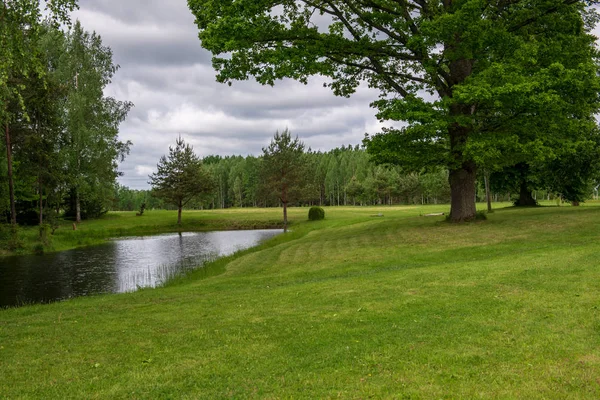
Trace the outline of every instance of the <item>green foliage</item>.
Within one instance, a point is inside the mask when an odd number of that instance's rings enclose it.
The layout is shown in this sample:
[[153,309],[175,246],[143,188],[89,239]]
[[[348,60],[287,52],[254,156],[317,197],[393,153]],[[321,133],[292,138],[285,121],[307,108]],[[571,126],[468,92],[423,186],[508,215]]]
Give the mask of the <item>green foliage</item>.
[[56,231],[60,226],[60,221],[54,211],[50,211],[49,213],[45,215],[45,225],[46,223],[49,227],[51,236],[52,235],[54,235]]
[[[9,100],[24,106],[23,91],[27,86],[15,83],[12,79],[28,75],[43,76],[46,72],[43,58],[39,57],[40,53],[38,46],[42,31],[42,22],[45,13],[40,8],[40,2],[29,0],[13,0],[8,2],[4,1],[0,4],[0,105],[0,124],[3,128],[9,121],[15,118],[5,106]],[[48,5],[49,11],[48,15],[52,18],[53,22],[60,23],[69,22],[68,13],[77,7],[77,0],[54,0]]]
[[308,214],[308,219],[311,221],[316,221],[325,219],[325,211],[320,207],[311,207]]
[[[303,189],[296,193],[290,204],[299,205],[360,205],[383,204],[433,204],[449,202],[450,190],[448,183],[448,173],[442,169],[433,170],[429,172],[408,173],[395,166],[378,166],[370,162],[368,154],[364,150],[350,146],[343,146],[324,153],[311,151],[304,153]],[[241,157],[208,157],[204,159],[205,165],[215,181],[220,182],[212,193],[200,202],[190,202],[191,207],[199,209],[212,208],[267,206],[279,206],[280,200],[267,185],[259,185],[244,179],[247,173],[253,176],[264,176],[264,165],[262,157],[257,158],[250,156],[245,159]],[[123,192],[124,198],[130,198],[128,192]],[[141,192],[135,196],[142,197],[145,195]]]
[[33,249],[34,254],[44,254],[45,251],[52,248],[53,240],[52,241],[53,235],[52,227],[49,223],[44,223],[38,227],[39,231],[39,239],[40,243],[36,244]]
[[40,239],[45,245],[50,239],[51,228],[50,224],[45,223],[45,224],[40,225],[39,228]]
[[282,203],[286,204],[294,200],[300,196],[306,179],[305,171],[304,144],[297,138],[292,138],[291,133],[286,129],[282,133],[276,132],[273,139],[268,147],[263,148],[263,167],[262,172],[266,190],[271,192],[273,196],[279,199]]
[[287,208],[289,203],[295,201],[300,198],[307,182],[307,177],[306,170],[307,164],[304,155],[304,145],[296,136],[293,140],[290,133],[287,129],[281,133],[276,132],[274,137],[269,146],[263,149],[263,160],[262,167],[263,189],[268,196],[278,199],[283,206],[283,212],[284,230],[287,230]]
[[[77,214],[80,205],[83,210],[83,202],[87,199],[88,216],[94,218],[110,207],[110,196],[115,181],[118,175],[118,164],[129,152],[130,142],[124,143],[118,140],[118,129],[120,124],[126,117],[132,106],[130,102],[119,101],[113,98],[104,96],[104,89],[119,68],[112,62],[112,50],[103,44],[99,35],[85,31],[78,21],[70,32],[66,35],[63,55],[60,60],[60,67],[57,72],[64,84],[69,88],[65,106],[66,143],[70,143],[64,150],[67,167],[66,179],[71,191],[71,212]],[[85,215],[76,215],[76,220],[80,220]]]
[[[77,219],[102,215],[109,208],[113,185],[119,173],[117,167],[129,150],[131,143],[118,141],[118,129],[132,105],[103,95],[117,68],[112,61],[112,51],[102,43],[99,35],[86,32],[80,23],[62,25],[66,31],[60,30],[61,23],[68,21],[68,12],[76,6],[76,1],[49,1],[45,15],[49,17],[43,24],[39,1],[19,0],[0,4],[0,40],[3,44],[10,43],[15,46],[1,46],[0,52],[6,52],[6,58],[0,56],[0,73],[0,91],[0,122],[3,128],[8,127],[10,135],[16,209],[20,222],[38,223],[40,208],[57,209],[64,208]],[[10,202],[8,194],[2,189],[0,203],[1,207]],[[4,151],[0,158],[6,166],[8,162]]]
[[[348,1],[251,1],[189,0],[188,5],[195,17],[202,46],[212,52],[218,81],[229,83],[254,76],[259,83],[272,85],[278,80],[289,78],[305,82],[314,74],[329,77],[328,84],[337,96],[350,96],[363,81],[380,91],[381,100],[374,102],[380,121],[392,121],[382,132],[366,139],[365,143],[375,162],[400,164],[407,170],[418,172],[425,168],[441,167],[449,170],[453,204],[451,215],[454,222],[475,217],[475,180],[478,166],[503,167],[543,155],[547,150],[559,147],[562,139],[578,137],[578,132],[591,129],[592,117],[599,107],[596,56],[591,30],[597,18],[590,2],[554,0],[540,2],[438,1],[409,2],[385,0],[374,2]],[[329,183],[338,186],[340,177],[334,164],[327,171]],[[403,128],[393,127],[393,121],[402,122]]]
[[[46,91],[50,85],[46,85],[47,61],[40,50],[41,37],[44,31],[41,21],[44,17],[51,20],[54,25],[69,23],[68,13],[78,6],[76,0],[58,0],[49,2],[46,7],[46,14],[40,9],[41,2],[30,0],[13,0],[8,2],[4,1],[0,4],[0,126],[5,133],[6,159],[9,194],[9,206],[12,224],[16,224],[16,217],[15,178],[13,173],[12,148],[14,141],[11,124],[29,124],[34,116],[38,119],[35,113],[31,113],[31,103],[44,104],[43,96],[39,96],[32,101],[31,93],[36,89]],[[44,172],[39,172],[40,178]],[[32,85],[35,89],[31,90]]]
[[[158,171],[149,176],[154,196],[176,206],[181,211],[190,201],[199,196],[211,192],[215,184],[203,167],[201,159],[193,153],[193,148],[180,137],[177,139],[175,147],[169,147],[169,155],[161,157],[160,161],[157,166]],[[177,223],[181,223],[180,215]]]
[[140,210],[142,205],[146,204],[145,209],[159,209],[167,207],[163,201],[153,196],[151,190],[133,190],[121,185],[116,184],[112,196],[111,211],[131,211]]
[[44,244],[40,243],[36,243],[38,244],[35,244],[33,250],[33,254],[38,255],[42,255],[45,253],[45,249]]
[[0,240],[5,243],[5,247],[7,251],[14,252],[23,249],[24,245],[24,241],[21,235],[22,228],[17,225],[12,225],[2,224],[0,227]]
[[[450,194],[447,169],[432,169],[431,171],[407,172],[396,166],[379,166],[371,162],[369,156],[363,148],[348,145],[325,152],[306,151],[302,156],[302,189],[296,191],[288,204],[297,206],[332,205],[417,204],[436,204],[449,202]],[[264,183],[265,169],[263,156],[243,156],[209,156],[203,159],[203,167],[215,183],[212,190],[204,195],[190,201],[187,205],[186,209],[220,209],[234,207],[279,207],[281,202],[271,186]],[[116,186],[113,193],[112,210],[129,211],[137,211],[142,203],[146,200],[148,209],[172,209],[171,205],[155,197],[150,191],[129,189],[121,186]]]
[[551,160],[539,168],[538,175],[540,175],[540,180],[552,191],[561,195],[563,199],[576,205],[585,201],[591,197],[592,191],[596,181],[600,176],[600,135],[590,140],[584,140],[574,143],[568,143],[555,152],[556,156]]

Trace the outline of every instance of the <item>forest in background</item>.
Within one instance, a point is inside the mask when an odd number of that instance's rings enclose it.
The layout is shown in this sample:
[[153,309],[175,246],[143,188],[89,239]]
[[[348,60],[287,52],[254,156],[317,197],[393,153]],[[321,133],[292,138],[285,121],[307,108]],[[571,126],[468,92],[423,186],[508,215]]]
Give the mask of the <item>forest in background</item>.
[[[303,155],[304,161],[303,182],[298,182],[302,189],[297,197],[290,205],[301,206],[321,205],[326,206],[337,206],[441,204],[450,202],[450,189],[448,181],[448,171],[441,168],[430,171],[408,172],[395,165],[377,165],[370,160],[370,155],[360,146],[347,145],[325,152],[307,150]],[[280,202],[263,180],[263,156],[235,156],[223,157],[216,155],[203,158],[203,166],[213,181],[213,189],[210,193],[204,194],[188,204],[187,209],[219,209],[235,207],[280,207]],[[173,204],[169,204],[154,196],[151,190],[135,190],[116,184],[111,209],[115,211],[138,211],[143,203],[147,209],[177,209]],[[506,171],[491,175],[492,201],[513,201],[519,198],[520,177]],[[560,199],[560,194],[543,187],[532,187],[531,196],[537,200],[549,200]],[[477,201],[486,201],[484,178],[483,174],[478,181]],[[587,186],[585,198],[593,198],[596,183],[590,181]]]

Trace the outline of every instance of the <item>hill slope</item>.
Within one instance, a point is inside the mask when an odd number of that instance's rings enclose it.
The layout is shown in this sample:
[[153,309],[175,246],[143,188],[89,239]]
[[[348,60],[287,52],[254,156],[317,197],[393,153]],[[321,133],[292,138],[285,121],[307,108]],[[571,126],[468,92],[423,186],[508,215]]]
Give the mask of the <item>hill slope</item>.
[[[378,209],[328,209],[326,221],[297,224],[291,234],[274,239],[260,247],[217,262],[207,269],[163,288],[129,294],[77,299],[62,303],[0,311],[0,397],[15,398],[455,398],[599,398],[600,394],[600,207],[515,209],[501,209],[482,222],[460,225],[446,224],[442,217],[422,218],[414,207]],[[369,216],[383,211],[383,219]]]

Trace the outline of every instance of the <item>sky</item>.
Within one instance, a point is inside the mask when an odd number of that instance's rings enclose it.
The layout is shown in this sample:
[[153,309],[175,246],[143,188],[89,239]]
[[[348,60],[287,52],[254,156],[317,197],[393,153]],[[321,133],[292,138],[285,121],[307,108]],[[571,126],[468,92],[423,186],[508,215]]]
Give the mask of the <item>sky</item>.
[[211,155],[260,155],[276,132],[287,128],[313,150],[326,151],[342,145],[360,144],[366,133],[376,133],[382,128],[369,104],[378,98],[378,92],[365,86],[350,98],[335,97],[329,88],[324,88],[322,78],[313,78],[307,86],[290,80],[280,81],[273,87],[261,85],[253,81],[235,82],[230,86],[216,82],[214,70],[211,65],[211,53],[202,49],[194,19],[184,0],[79,0],[80,9],[73,14],[73,19],[79,19],[85,29],[100,34],[104,44],[112,49],[114,63],[120,65],[111,85],[105,91],[106,95],[133,102],[135,106],[120,129],[120,140],[133,142],[130,155],[119,167],[124,176],[118,179],[120,183],[133,189],[149,189],[148,175],[156,170],[156,164],[181,135],[200,157]]

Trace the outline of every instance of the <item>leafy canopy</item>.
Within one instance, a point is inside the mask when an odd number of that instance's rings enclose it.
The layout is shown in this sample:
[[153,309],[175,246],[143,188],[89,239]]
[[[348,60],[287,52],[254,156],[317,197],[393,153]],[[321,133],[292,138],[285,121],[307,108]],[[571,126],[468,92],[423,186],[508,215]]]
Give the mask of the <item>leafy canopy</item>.
[[[26,88],[22,85],[14,85],[9,83],[15,74],[26,76],[30,74],[44,75],[46,71],[40,55],[39,41],[44,31],[42,24],[44,17],[39,0],[10,0],[0,2],[0,120],[7,121],[11,116],[7,109],[7,103],[12,98],[18,98],[22,104],[22,91]],[[77,7],[77,0],[54,0],[46,3],[46,12],[53,24],[69,23],[69,12]]]
[[475,217],[474,187],[478,165],[512,165],[528,157],[542,157],[566,139],[577,135],[580,129],[590,131],[592,113],[598,110],[598,83],[594,44],[590,31],[597,19],[592,7],[597,1],[569,0],[192,0],[187,2],[195,17],[202,46],[211,51],[218,81],[229,83],[254,77],[259,83],[273,85],[278,79],[291,78],[306,83],[311,75],[323,75],[336,95],[350,96],[362,82],[380,91],[381,98],[374,103],[381,121],[402,121],[401,128],[388,128],[364,142],[376,162],[397,163],[411,169],[442,166],[449,168],[452,193],[452,220],[461,221]]

